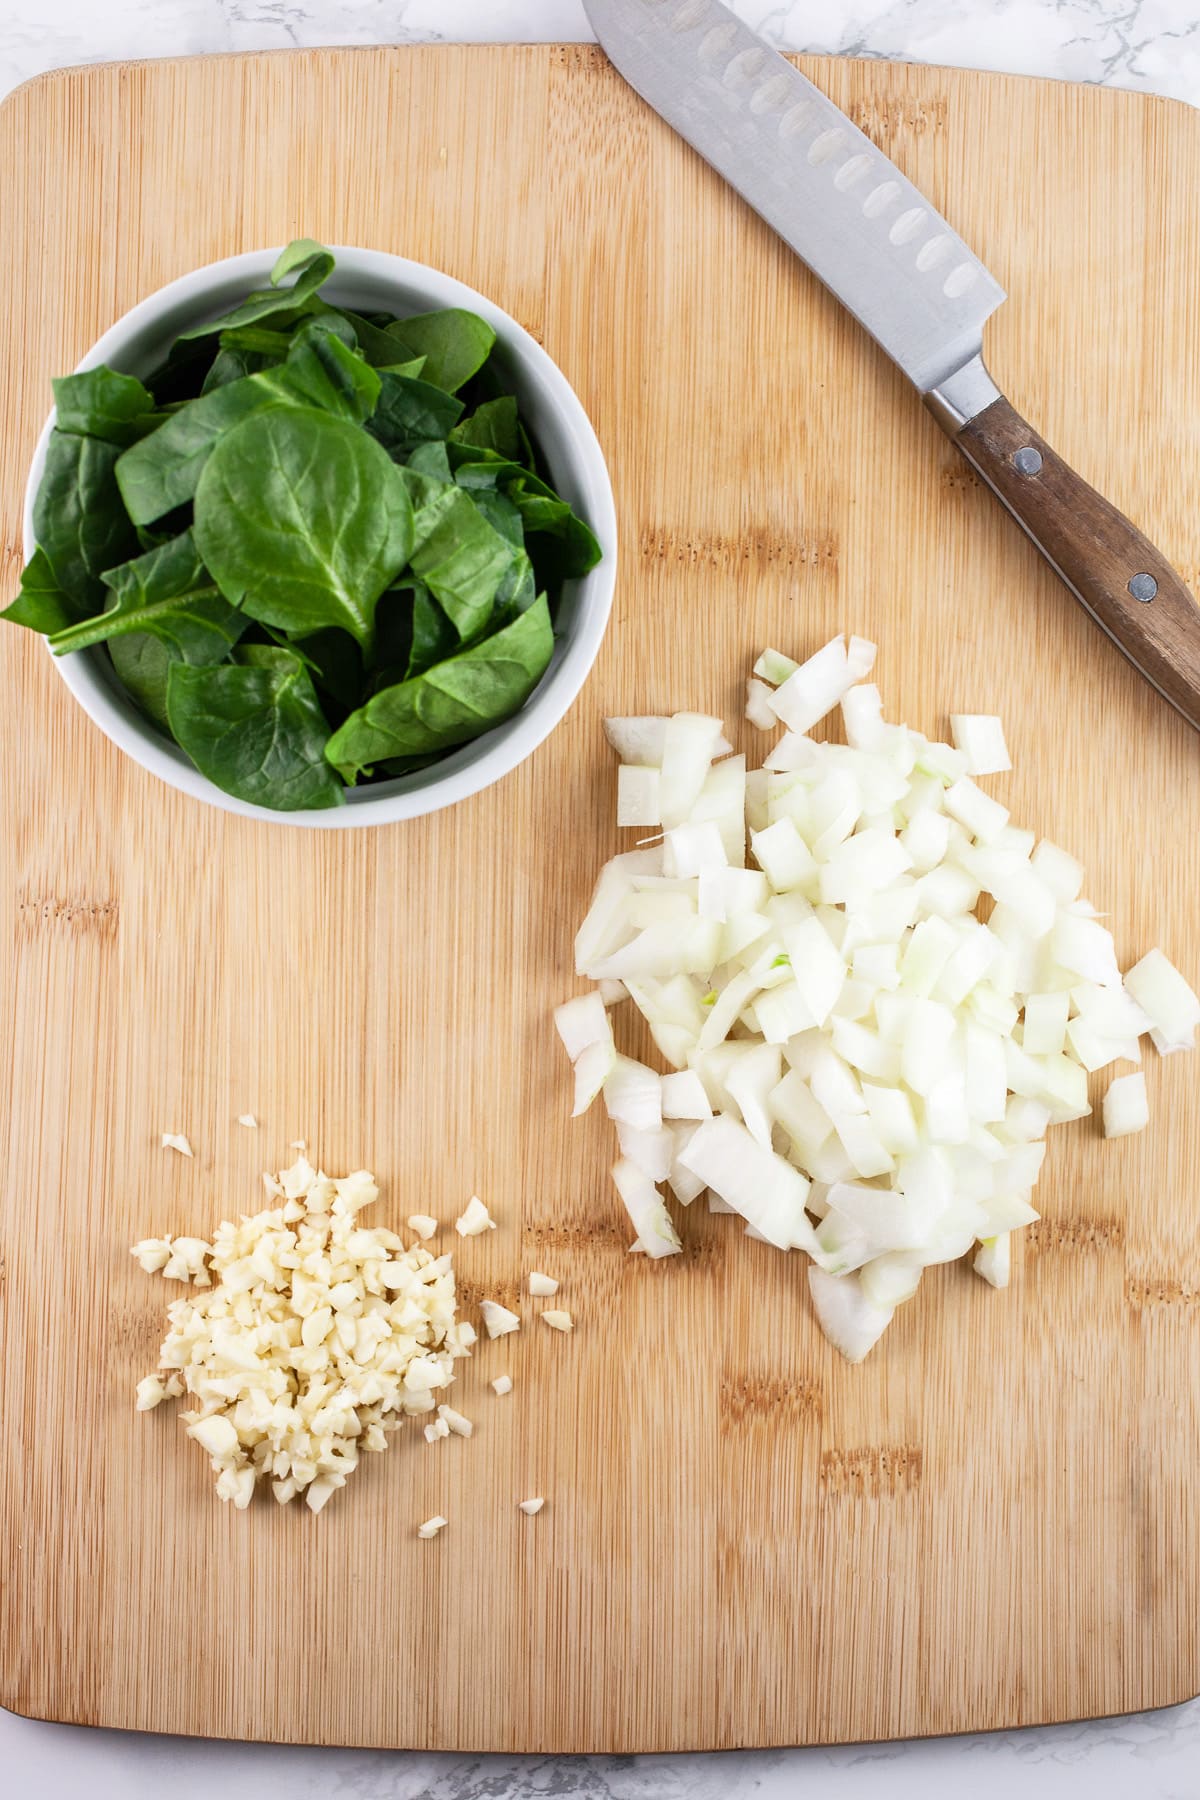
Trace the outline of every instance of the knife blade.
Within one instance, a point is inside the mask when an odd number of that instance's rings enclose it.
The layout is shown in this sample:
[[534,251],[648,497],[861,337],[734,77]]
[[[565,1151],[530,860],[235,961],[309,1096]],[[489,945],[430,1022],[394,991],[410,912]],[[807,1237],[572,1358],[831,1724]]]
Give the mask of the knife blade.
[[1072,470],[1013,408],[987,371],[982,352],[983,325],[1007,296],[998,281],[903,172],[817,87],[717,0],[583,0],[603,51],[636,92],[722,176],[804,261],[908,376],[937,420],[1072,592],[1132,664],[1193,727],[1200,730],[1200,610],[1182,578],[1130,521]]

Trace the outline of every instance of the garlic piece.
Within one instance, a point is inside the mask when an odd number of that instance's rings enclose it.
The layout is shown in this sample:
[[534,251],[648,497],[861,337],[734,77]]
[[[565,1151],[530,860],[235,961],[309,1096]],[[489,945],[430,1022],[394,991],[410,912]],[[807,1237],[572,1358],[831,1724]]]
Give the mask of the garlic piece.
[[493,1379],[491,1385],[497,1396],[504,1396],[510,1393],[514,1387],[510,1375],[504,1374]]
[[559,1282],[545,1274],[538,1271],[532,1271],[528,1277],[528,1290],[530,1295],[538,1297],[548,1297],[554,1295],[559,1289]]
[[463,1212],[456,1221],[455,1228],[459,1235],[463,1237],[480,1235],[487,1230],[497,1228],[486,1207],[478,1196],[472,1196]]
[[540,1315],[543,1322],[555,1330],[561,1332],[570,1332],[574,1327],[574,1322],[571,1314],[567,1311],[547,1310]]
[[186,1157],[193,1158],[193,1152],[188,1139],[185,1135],[173,1133],[163,1133],[161,1137],[161,1147],[173,1149]]
[[492,1339],[518,1331],[521,1323],[519,1316],[499,1303],[485,1298],[480,1303],[480,1309],[488,1336]]
[[535,1516],[545,1505],[544,1497],[536,1496],[524,1500],[519,1503],[519,1509],[528,1516]]

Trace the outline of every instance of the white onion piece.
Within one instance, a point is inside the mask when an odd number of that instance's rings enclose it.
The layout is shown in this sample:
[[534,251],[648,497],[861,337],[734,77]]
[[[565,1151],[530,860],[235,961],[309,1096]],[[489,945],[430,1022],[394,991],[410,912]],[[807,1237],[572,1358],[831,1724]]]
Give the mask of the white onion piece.
[[797,668],[771,696],[771,705],[778,719],[796,733],[806,733],[835,707],[856,678],[849,669],[844,639],[839,635]]
[[1001,721],[998,717],[991,715],[950,714],[951,733],[955,746],[965,755],[968,775],[987,775],[1010,770],[1012,766]]
[[701,1124],[679,1160],[778,1248],[815,1248],[815,1236],[803,1210],[809,1182],[785,1160],[757,1143],[746,1127],[726,1116]]
[[892,1319],[894,1307],[878,1305],[868,1298],[859,1280],[852,1276],[834,1277],[814,1265],[808,1272],[810,1289],[819,1324],[827,1338],[851,1363],[861,1362],[880,1337]]
[[675,1141],[672,1131],[666,1126],[656,1130],[639,1128],[617,1120],[616,1125],[618,1141],[623,1159],[629,1161],[655,1184],[666,1180],[675,1159]]
[[777,723],[776,715],[770,703],[771,689],[763,681],[751,676],[747,682],[747,701],[745,709],[745,716],[748,722],[760,729],[767,730],[773,729]]
[[1149,1124],[1149,1110],[1144,1073],[1138,1072],[1115,1078],[1109,1085],[1104,1096],[1102,1110],[1104,1134],[1106,1138],[1115,1138],[1138,1132]]
[[664,735],[660,773],[660,803],[663,826],[669,829],[686,821],[702,790],[722,735],[721,720],[704,715],[681,712],[668,719]]
[[661,823],[660,776],[656,768],[623,763],[618,770],[617,823],[619,827],[658,827]]
[[1125,988],[1151,1021],[1153,1042],[1162,1055],[1193,1046],[1195,1029],[1200,1020],[1200,999],[1175,967],[1159,949],[1153,949],[1128,971],[1125,977]]
[[618,1056],[615,1066],[605,1082],[603,1091],[608,1114],[615,1122],[629,1125],[640,1130],[657,1131],[662,1125],[661,1096],[661,1077],[653,1070],[629,1058]]
[[577,997],[554,1009],[554,1025],[573,1063],[591,1044],[612,1042],[611,1024],[602,999],[598,993],[592,992]]
[[1048,840],[1043,840],[1032,853],[1031,864],[1035,871],[1061,904],[1068,904],[1076,900],[1081,890],[1084,873],[1082,865],[1072,856]]
[[635,1247],[653,1259],[679,1253],[682,1245],[662,1198],[652,1181],[631,1162],[621,1159],[612,1170],[613,1179],[637,1235]]
[[794,673],[800,665],[793,659],[776,650],[767,649],[760,656],[754,665],[753,674],[774,686],[780,685]]
[[973,1266],[976,1272],[994,1288],[1003,1289],[1009,1285],[1011,1270],[1011,1238],[1007,1231],[983,1241],[974,1259]]
[[617,1052],[611,1037],[607,1042],[597,1042],[589,1045],[580,1053],[574,1065],[575,1081],[575,1093],[572,1117],[579,1117],[590,1108],[616,1066]]
[[712,1109],[702,1082],[694,1070],[683,1070],[663,1077],[661,1083],[661,1105],[663,1119],[703,1121],[712,1117]]

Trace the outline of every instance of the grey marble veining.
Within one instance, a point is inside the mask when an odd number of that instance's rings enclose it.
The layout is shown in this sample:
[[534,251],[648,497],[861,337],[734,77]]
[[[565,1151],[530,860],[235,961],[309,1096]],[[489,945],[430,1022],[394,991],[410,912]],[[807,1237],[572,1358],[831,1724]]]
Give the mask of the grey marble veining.
[[[429,1800],[787,1800],[812,1794],[823,1800],[918,1800],[961,1791],[979,1800],[1200,1800],[1200,1706],[1187,1706],[1088,1723],[972,1737],[822,1750],[758,1751],[715,1756],[522,1758],[319,1750],[170,1739],[33,1723],[0,1712],[0,1756],[5,1792],[57,1800]],[[784,48],[908,59],[1133,86],[1200,103],[1200,6],[1193,0],[775,0],[733,0],[743,18]],[[0,94],[43,70],[76,62],[289,47],[430,40],[523,41],[590,38],[581,0],[0,0]]]

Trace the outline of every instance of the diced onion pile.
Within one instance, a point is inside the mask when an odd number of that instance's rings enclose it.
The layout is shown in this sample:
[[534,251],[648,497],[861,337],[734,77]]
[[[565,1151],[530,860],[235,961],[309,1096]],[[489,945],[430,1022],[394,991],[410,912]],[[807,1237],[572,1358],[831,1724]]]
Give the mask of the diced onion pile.
[[[472,1325],[456,1321],[455,1282],[449,1255],[436,1257],[418,1244],[407,1250],[396,1233],[362,1226],[357,1214],[379,1196],[373,1177],[365,1170],[336,1181],[319,1172],[302,1155],[291,1169],[267,1182],[277,1206],[218,1226],[211,1246],[198,1239],[147,1239],[132,1248],[142,1267],[208,1290],[176,1299],[168,1307],[170,1327],[159,1354],[159,1370],[137,1387],[140,1411],[186,1390],[194,1405],[183,1415],[190,1434],[210,1456],[219,1497],[245,1508],[258,1482],[270,1481],[275,1498],[284,1503],[300,1493],[316,1513],[355,1468],[361,1451],[381,1451],[404,1415],[433,1413],[437,1394],[454,1380],[453,1364],[476,1342]],[[441,1406],[438,1418],[448,1432],[471,1428],[450,1407]]]
[[[1082,893],[1083,869],[1070,854],[1018,827],[973,778],[1011,767],[999,719],[952,714],[953,747],[883,719],[880,691],[868,682],[875,645],[837,637],[802,664],[768,650],[749,681],[747,715],[755,725],[787,727],[759,771],[729,751],[719,719],[693,714],[605,721],[618,757],[618,823],[662,834],[606,864],[576,941],[576,968],[599,986],[556,1010],[556,1026],[574,1066],[576,1116],[602,1094],[620,1145],[612,1177],[637,1234],[632,1249],[660,1258],[682,1248],[662,1187],[686,1207],[707,1190],[711,1210],[740,1213],[749,1233],[781,1249],[805,1250],[815,1311],[826,1336],[853,1362],[866,1355],[928,1267],[975,1251],[974,1268],[997,1288],[1009,1281],[1010,1234],[1038,1217],[1031,1204],[1048,1126],[1088,1115],[1088,1074],[1120,1059],[1138,1062],[1145,1032],[1161,1053],[1192,1047],[1200,1000],[1158,949],[1121,976],[1111,934]],[[629,996],[672,1072],[665,1075],[617,1052],[607,1007]],[[1148,1122],[1141,1071],[1112,1082],[1103,1110],[1107,1135],[1124,1135]],[[847,743],[817,742],[807,733],[840,704]]]

